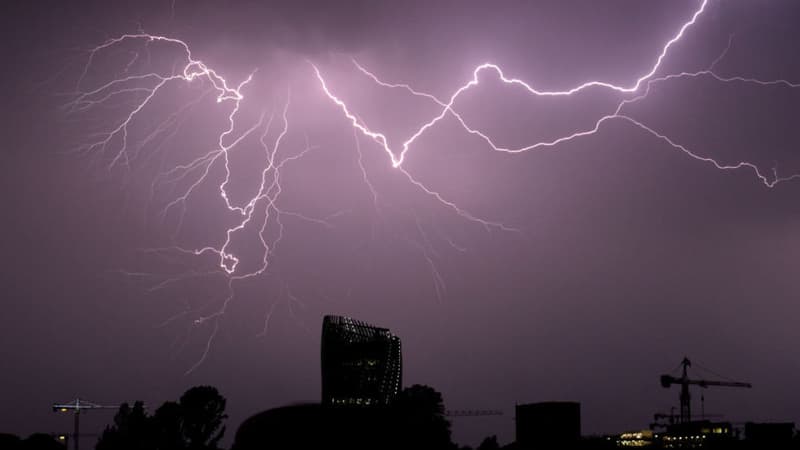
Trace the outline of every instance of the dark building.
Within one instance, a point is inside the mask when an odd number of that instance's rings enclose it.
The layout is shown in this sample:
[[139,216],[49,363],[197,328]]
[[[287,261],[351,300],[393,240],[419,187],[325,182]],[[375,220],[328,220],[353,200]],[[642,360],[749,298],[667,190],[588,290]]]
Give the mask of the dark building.
[[580,404],[576,402],[544,402],[528,404],[516,405],[516,443],[519,449],[538,449],[575,448],[581,437],[580,414]]
[[782,423],[759,423],[747,422],[745,425],[745,439],[752,448],[758,447],[776,449],[787,448],[791,446],[795,432],[795,428],[794,423],[790,422]]
[[344,405],[367,406],[388,405],[401,389],[401,340],[387,329],[373,326],[351,318],[338,316],[325,316],[323,321],[321,345],[322,402],[327,405]]
[[317,404],[300,404],[276,408],[260,413],[245,420],[238,429],[231,450],[252,450],[275,449],[287,450],[298,449],[326,449],[371,450],[381,448],[394,450],[398,447],[386,444],[396,440],[397,432],[389,407],[366,408],[354,406],[336,407]]

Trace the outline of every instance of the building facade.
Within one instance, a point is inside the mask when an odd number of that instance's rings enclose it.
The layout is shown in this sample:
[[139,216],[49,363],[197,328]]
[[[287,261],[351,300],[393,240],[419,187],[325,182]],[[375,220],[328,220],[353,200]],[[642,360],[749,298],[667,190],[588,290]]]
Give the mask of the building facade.
[[402,363],[400,339],[387,329],[376,327],[348,317],[336,316],[325,316],[323,320],[321,346],[322,403],[329,405],[374,406],[390,404],[400,390],[402,384]]

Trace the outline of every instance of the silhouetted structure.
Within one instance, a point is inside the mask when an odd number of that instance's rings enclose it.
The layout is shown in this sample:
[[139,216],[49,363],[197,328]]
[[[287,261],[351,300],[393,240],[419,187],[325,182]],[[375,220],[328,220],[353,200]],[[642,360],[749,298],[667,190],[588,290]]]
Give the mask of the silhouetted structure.
[[278,449],[331,449],[336,448],[365,449],[373,447],[391,434],[390,428],[393,424],[386,407],[363,408],[352,406],[336,406],[316,404],[302,404],[275,408],[256,415],[244,421],[238,429],[232,449],[237,450]]
[[678,449],[693,448],[728,449],[737,444],[737,438],[731,424],[727,422],[693,421],[668,426],[665,433],[659,435],[662,448],[669,448]]
[[304,404],[281,407],[262,412],[244,421],[237,431],[232,450],[294,449],[403,450],[417,449],[428,450],[449,450],[455,448],[451,440],[450,425],[443,414],[444,408],[441,394],[427,386],[415,385],[401,391],[392,405],[373,405],[365,407],[356,405]]
[[691,366],[691,361],[685,356],[681,362],[682,370],[682,376],[678,378],[670,375],[662,375],[660,378],[661,385],[665,388],[669,388],[672,384],[677,384],[681,386],[680,399],[680,423],[686,423],[690,422],[692,417],[691,410],[691,399],[689,389],[689,385],[696,385],[705,388],[712,386],[748,388],[752,387],[751,383],[727,381],[721,381],[698,379],[690,379],[687,374],[687,368]]
[[410,449],[441,450],[456,448],[451,440],[450,424],[446,417],[442,395],[430,386],[414,385],[401,390],[401,340],[387,329],[373,326],[351,318],[338,316],[325,316],[323,320],[321,345],[322,403],[293,405],[276,408],[258,414],[244,421],[237,431],[232,450],[299,449],[406,450]]
[[74,415],[74,430],[71,437],[74,450],[79,450],[80,426],[80,416],[84,411],[88,411],[100,409],[115,409],[119,408],[119,405],[111,406],[95,404],[79,398],[67,403],[57,403],[52,405],[53,412],[65,413],[70,412]]
[[780,423],[759,423],[747,422],[745,425],[745,440],[751,448],[785,449],[791,447],[795,433],[795,428],[794,423],[790,422]]
[[328,405],[346,405],[365,406],[388,405],[400,391],[402,371],[401,345],[399,337],[392,334],[388,329],[376,327],[351,318],[338,316],[325,316],[322,327],[321,354],[322,386],[322,403]]
[[580,412],[580,404],[576,402],[544,402],[540,403],[516,405],[516,443],[519,448],[527,449],[542,448],[550,449],[563,448],[575,448],[581,437]]

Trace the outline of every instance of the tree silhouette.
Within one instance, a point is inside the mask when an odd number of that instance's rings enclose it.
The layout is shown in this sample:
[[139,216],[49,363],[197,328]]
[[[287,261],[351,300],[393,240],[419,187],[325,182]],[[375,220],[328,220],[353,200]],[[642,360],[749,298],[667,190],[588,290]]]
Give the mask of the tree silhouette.
[[178,450],[185,449],[186,447],[181,431],[182,419],[181,407],[178,403],[169,401],[163,404],[156,411],[151,420],[152,425],[150,430],[153,436],[154,444],[154,450]]
[[215,387],[207,386],[198,386],[190,389],[180,398],[179,404],[182,423],[182,434],[189,450],[213,450],[218,448],[218,444],[225,432],[225,426],[222,425],[227,416],[224,412],[226,404],[225,398],[220,395]]
[[197,386],[186,391],[178,402],[166,402],[158,408],[153,416],[148,416],[142,402],[136,402],[133,407],[123,403],[115,416],[113,425],[107,427],[97,443],[96,450],[217,450],[219,442],[224,435],[225,429],[223,422],[227,417],[224,412],[226,401],[213,386]]
[[421,385],[414,385],[402,390],[395,399],[392,406],[397,416],[399,448],[447,449],[452,447],[450,424],[444,415],[444,405],[442,395],[432,387]]
[[492,435],[485,438],[483,440],[476,450],[499,450],[500,448],[497,439],[496,435]]
[[120,407],[114,418],[114,424],[107,427],[102,434],[96,446],[96,450],[146,450],[152,448],[152,437],[150,431],[150,424],[147,415],[145,411],[143,402],[137,400],[131,408],[128,403],[123,403]]

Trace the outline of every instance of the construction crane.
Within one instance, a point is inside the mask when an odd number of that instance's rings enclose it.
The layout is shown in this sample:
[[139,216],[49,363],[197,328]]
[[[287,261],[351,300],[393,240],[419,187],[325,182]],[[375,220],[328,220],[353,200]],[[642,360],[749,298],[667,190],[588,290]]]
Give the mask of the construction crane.
[[687,370],[691,365],[691,361],[685,356],[681,363],[682,369],[682,376],[678,378],[668,375],[662,375],[660,378],[661,385],[665,388],[669,388],[672,384],[678,384],[681,386],[680,397],[680,423],[686,423],[691,421],[691,412],[689,386],[696,385],[705,388],[712,386],[749,388],[753,387],[750,383],[729,381],[720,381],[697,379],[690,379],[687,374]]
[[113,406],[101,405],[77,398],[74,400],[67,403],[57,403],[52,405],[53,412],[65,413],[72,412],[74,416],[74,430],[72,438],[74,450],[79,450],[79,433],[80,415],[83,411],[101,409],[119,409],[120,405]]
[[490,416],[498,416],[503,415],[503,411],[499,410],[445,410],[445,416],[450,417],[467,417]]

